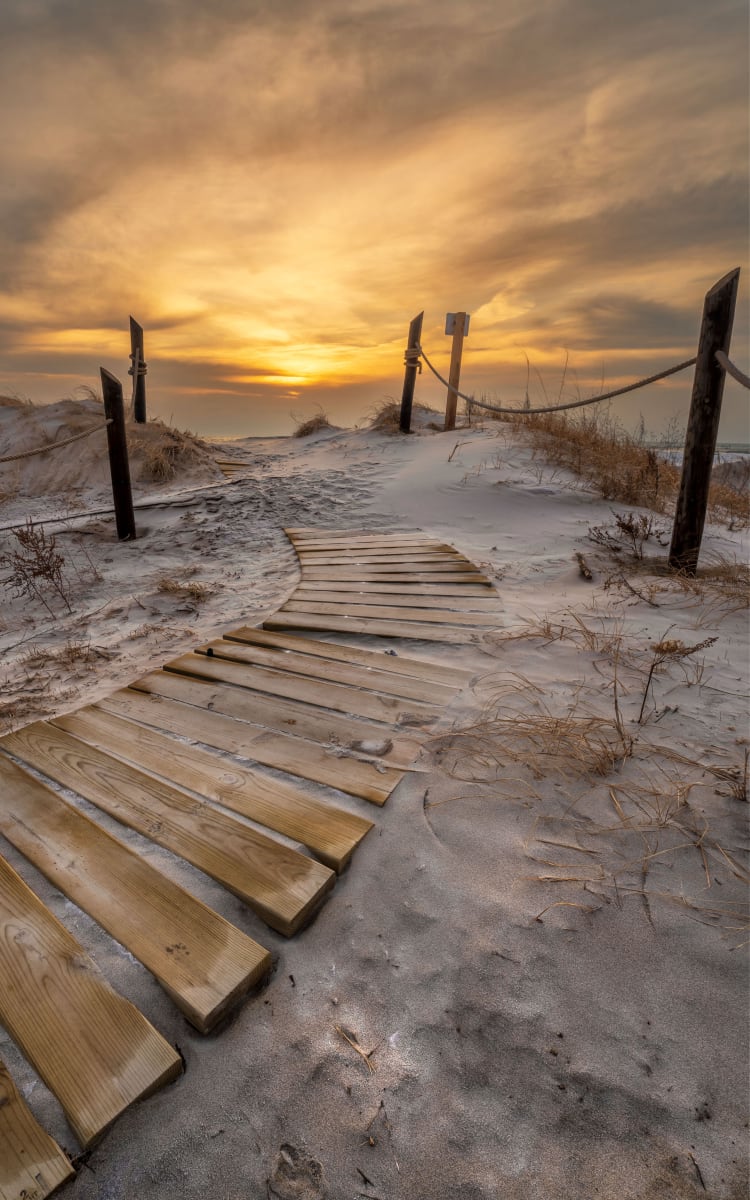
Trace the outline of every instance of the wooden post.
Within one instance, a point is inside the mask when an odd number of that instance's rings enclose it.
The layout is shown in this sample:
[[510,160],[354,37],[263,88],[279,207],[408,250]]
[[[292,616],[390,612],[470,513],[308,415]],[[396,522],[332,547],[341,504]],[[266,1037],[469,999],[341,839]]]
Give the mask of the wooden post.
[[400,423],[400,432],[409,433],[411,428],[411,416],[416,377],[421,365],[416,354],[410,352],[418,349],[420,345],[424,311],[422,311],[410,322],[405,360],[406,364],[401,404]]
[[146,423],[146,387],[145,383],[146,365],[144,357],[144,339],[143,328],[130,315],[131,361],[131,367],[128,373],[133,376],[133,412],[135,423]]
[[104,403],[105,416],[111,423],[107,425],[107,435],[117,533],[119,540],[136,539],[136,534],[125,427],[125,421],[122,385],[118,379],[102,367],[100,371]]
[[459,312],[455,316],[449,376],[449,388],[447,396],[444,431],[455,430],[457,402],[458,398],[457,391],[459,385],[463,343],[465,334],[467,313]]
[[716,351],[729,352],[740,270],[738,268],[723,277],[710,289],[705,298],[699,341],[679,492],[668,562],[672,568],[693,576],[696,572],[708,501],[708,496],[721,411],[725,372],[716,360]]

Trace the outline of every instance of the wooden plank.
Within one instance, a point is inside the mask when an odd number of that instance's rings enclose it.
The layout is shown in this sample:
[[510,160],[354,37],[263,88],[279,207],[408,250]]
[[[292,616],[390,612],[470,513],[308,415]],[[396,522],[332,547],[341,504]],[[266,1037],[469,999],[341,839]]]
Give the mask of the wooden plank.
[[471,584],[491,582],[479,572],[468,572],[462,568],[454,572],[440,571],[422,571],[418,572],[408,571],[396,572],[386,569],[383,573],[372,569],[338,569],[329,568],[305,568],[302,581],[306,584],[312,580],[324,581],[337,586],[339,582],[384,582],[406,584],[432,583]]
[[150,970],[190,1022],[203,1033],[208,1032],[227,1010],[272,968],[270,953],[152,866],[148,862],[15,763],[0,754],[0,775],[4,798],[0,813],[0,832],[64,894],[87,913]]
[[419,679],[393,672],[388,669],[388,657],[384,656],[382,667],[377,668],[357,663],[337,662],[310,654],[301,654],[292,650],[243,645],[222,638],[196,650],[200,653],[211,653],[212,657],[259,665],[276,666],[300,675],[366,688],[401,698],[448,705],[455,695],[456,687],[433,682],[427,683]]
[[338,661],[360,663],[368,667],[386,665],[389,671],[442,683],[457,688],[463,688],[476,672],[426,659],[401,656],[392,656],[381,651],[366,649],[339,642],[330,642],[298,635],[280,634],[245,626],[224,635],[226,640],[290,649]]
[[468,626],[476,628],[495,629],[500,624],[501,618],[499,613],[493,615],[473,612],[465,613],[445,608],[426,608],[416,609],[407,606],[401,607],[372,604],[368,605],[363,604],[357,605],[345,602],[322,602],[318,600],[298,600],[296,594],[278,610],[284,612],[305,612],[346,616],[369,617],[398,620],[434,622],[446,626]]
[[[98,706],[109,712],[126,716],[265,765],[286,771],[290,774],[330,786],[380,805],[384,804],[390,793],[403,776],[403,770],[380,766],[342,754],[341,757],[330,754],[321,746],[282,733],[272,732],[261,733],[250,740],[246,732],[250,727],[238,719],[185,702],[155,695],[150,678],[145,687],[152,694],[144,695],[128,688],[100,702]],[[191,685],[195,700],[200,703],[197,693],[210,691],[198,685]],[[191,681],[184,678],[183,683],[190,685]]]
[[83,1147],[91,1146],[127,1107],[176,1078],[182,1070],[182,1059],[132,1004],[114,992],[80,945],[52,915],[5,860],[0,858],[0,1007],[0,1022],[61,1104],[75,1136]]
[[[132,682],[130,688],[196,705],[242,721],[245,752],[252,742],[269,730],[291,735],[296,739],[337,747],[377,761],[378,771],[382,762],[393,768],[402,769],[410,768],[420,749],[421,742],[416,736],[359,718],[347,716],[300,701],[288,700],[202,679],[159,671]],[[376,748],[366,753],[362,748],[366,743]],[[304,746],[299,752],[304,755]]]
[[281,670],[253,666],[212,658],[201,654],[189,653],[164,665],[165,671],[234,685],[249,689],[301,700],[340,712],[368,718],[395,726],[403,721],[411,725],[434,723],[441,714],[439,709],[416,701],[407,701],[397,698],[333,683],[326,684]]
[[325,803],[309,795],[298,786],[228,762],[215,754],[181,742],[165,734],[94,708],[88,708],[52,721],[55,726],[84,739],[90,744],[135,764],[141,769],[199,793],[240,814],[304,844],[328,866],[340,872],[349,860],[354,850],[373,825],[372,821]]
[[399,582],[382,582],[373,580],[361,582],[336,580],[335,584],[329,581],[315,581],[306,576],[298,586],[306,590],[330,590],[333,586],[337,592],[364,595],[369,598],[372,594],[403,594],[406,587],[413,596],[422,596],[452,598],[491,598],[497,603],[499,599],[497,591],[489,581],[471,584],[458,582],[437,584],[432,584],[403,579]]
[[0,1200],[45,1200],[59,1187],[76,1174],[70,1161],[57,1144],[40,1126],[21,1097],[4,1063],[0,1059]]
[[271,927],[289,937],[307,922],[333,885],[335,876],[327,867],[267,837],[217,809],[110,756],[45,722],[38,722],[2,739],[0,744],[23,761],[75,791],[119,821],[185,859],[239,896]]
[[[501,611],[499,597],[471,597],[465,600],[458,597],[426,597],[422,595],[416,595],[395,588],[393,592],[384,596],[380,593],[354,592],[345,594],[346,602],[354,605],[372,603],[380,599],[384,604],[417,608],[438,607],[458,612],[491,613],[500,615]],[[296,601],[309,600],[328,602],[342,602],[342,594],[340,590],[330,591],[319,591],[306,587],[303,581],[288,599]]]
[[292,539],[292,543],[298,554],[315,554],[319,553],[336,555],[350,553],[381,554],[422,552],[441,553],[457,553],[455,548],[443,542],[427,539],[395,539],[385,535],[379,538],[326,540],[301,540],[297,538]]
[[421,568],[426,564],[460,563],[473,569],[477,569],[474,563],[455,552],[421,551],[415,553],[407,550],[373,553],[351,550],[347,552],[327,553],[308,551],[297,549],[298,558],[303,566],[330,565],[336,566],[382,564],[403,564],[410,568],[415,565]]
[[341,631],[349,633],[363,633],[378,636],[424,640],[443,641],[456,644],[479,643],[481,639],[480,633],[457,626],[446,626],[422,624],[417,622],[387,621],[368,618],[321,616],[305,613],[280,613],[265,621],[263,627],[269,629],[303,629]]
[[376,579],[381,575],[393,575],[419,578],[426,575],[471,576],[477,574],[485,577],[474,564],[448,559],[443,559],[435,562],[423,561],[415,564],[408,559],[392,563],[364,563],[360,565],[353,559],[324,565],[302,562],[302,572],[303,578],[307,576],[318,577],[315,573],[323,571],[332,577],[345,577],[349,574],[364,572],[364,577],[372,577]]

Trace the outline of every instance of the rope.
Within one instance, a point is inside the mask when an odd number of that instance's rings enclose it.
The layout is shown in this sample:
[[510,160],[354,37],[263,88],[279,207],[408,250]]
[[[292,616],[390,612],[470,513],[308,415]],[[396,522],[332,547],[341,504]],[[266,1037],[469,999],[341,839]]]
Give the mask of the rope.
[[626,386],[589,399],[549,406],[534,408],[507,408],[491,405],[464,394],[444,379],[432,364],[420,345],[414,352],[420,354],[432,372],[447,388],[469,404],[494,412],[506,415],[534,415],[573,409],[604,401],[647,385],[680,371],[696,363],[696,358],[694,357],[664,371]]
[[58,442],[53,442],[44,446],[13,455],[7,456],[0,458],[0,464],[16,461],[37,455],[72,443],[76,441],[87,437],[94,433],[104,429],[113,422],[109,418],[104,424],[96,426]]
[[746,375],[730,361],[727,355],[722,351],[716,351],[715,357],[721,367],[738,382],[748,389],[750,389],[750,378]]

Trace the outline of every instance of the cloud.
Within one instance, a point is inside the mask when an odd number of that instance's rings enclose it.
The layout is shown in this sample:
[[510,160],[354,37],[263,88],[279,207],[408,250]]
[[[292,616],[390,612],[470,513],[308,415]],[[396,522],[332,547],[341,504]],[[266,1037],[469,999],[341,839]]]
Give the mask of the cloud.
[[624,6],[592,0],[321,0],[313,7],[304,0],[133,0],[8,0],[0,12],[0,105],[12,114],[0,154],[0,352],[21,370],[65,368],[115,353],[129,312],[143,320],[163,361],[204,364],[200,387],[228,376],[302,378],[340,380],[384,377],[410,317],[423,306],[436,337],[444,311],[463,307],[475,313],[473,334],[500,365],[513,345],[534,345],[548,353],[575,341],[589,353],[652,352],[693,339],[702,293],[719,274],[747,258],[747,10],[734,0],[635,0]]

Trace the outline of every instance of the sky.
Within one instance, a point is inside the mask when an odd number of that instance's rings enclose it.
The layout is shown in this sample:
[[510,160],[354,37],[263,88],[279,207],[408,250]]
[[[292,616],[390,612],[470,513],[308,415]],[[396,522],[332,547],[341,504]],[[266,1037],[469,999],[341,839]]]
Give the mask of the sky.
[[[731,358],[750,372],[748,214],[748,5],[741,0],[245,0],[2,0],[0,21],[0,391],[46,402],[98,385],[101,365],[120,377],[128,394],[129,314],[145,326],[148,413],[207,436],[284,434],[320,408],[336,423],[354,425],[386,398],[400,399],[408,322],[424,309],[423,346],[446,375],[452,340],[444,334],[446,311],[472,314],[461,373],[461,389],[497,404],[522,404],[527,386],[532,404],[593,395],[675,364],[695,354],[704,294],[727,270],[742,267]],[[655,436],[686,423],[693,373],[689,370],[613,404],[612,414],[633,425],[641,413]],[[750,442],[748,392],[727,381],[720,439]],[[445,389],[424,370],[414,399],[444,409]]]

